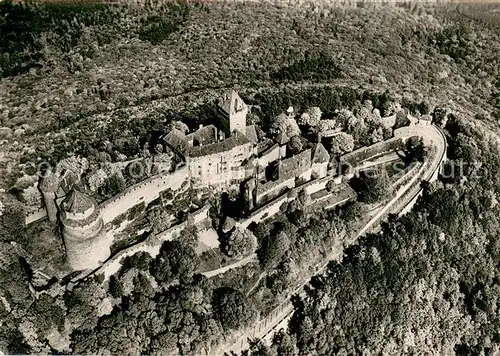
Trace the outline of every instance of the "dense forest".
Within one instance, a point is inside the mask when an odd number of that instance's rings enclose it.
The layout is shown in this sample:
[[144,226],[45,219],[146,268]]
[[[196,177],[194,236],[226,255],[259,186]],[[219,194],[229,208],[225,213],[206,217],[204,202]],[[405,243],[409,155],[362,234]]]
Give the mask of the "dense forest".
[[113,162],[139,156],[154,131],[163,130],[172,119],[182,119],[193,127],[210,119],[213,101],[226,89],[236,88],[248,103],[259,105],[265,99],[260,115],[269,120],[300,96],[305,106],[352,108],[349,101],[331,99],[331,95],[342,98],[354,91],[358,97],[367,89],[379,92],[391,91],[399,101],[406,101],[478,110],[483,121],[494,122],[499,90],[498,27],[488,14],[495,10],[489,6],[426,6],[417,4],[383,7],[370,4],[332,8],[311,4],[300,7],[214,4],[209,5],[168,3],[141,7],[91,4],[20,5],[7,2],[0,4],[0,70],[3,78],[0,87],[0,136],[5,154],[0,183],[6,189],[14,185],[22,173],[23,166],[17,164],[39,159],[56,162],[70,154],[85,155],[95,167],[104,160]]
[[[498,201],[500,165],[498,143],[494,134],[500,114],[500,46],[497,7],[488,5],[426,6],[418,4],[384,7],[372,5],[332,8],[310,4],[300,7],[242,4],[167,4],[159,6],[65,5],[22,5],[3,1],[0,8],[0,187],[14,194],[37,178],[24,165],[45,160],[55,163],[72,154],[87,158],[90,172],[119,161],[144,156],[150,142],[178,119],[192,128],[213,119],[215,100],[224,90],[235,87],[251,107],[251,120],[270,131],[290,104],[299,112],[319,106],[326,121],[340,118],[348,109],[356,114],[357,122],[376,122],[377,116],[393,114],[397,108],[416,114],[432,114],[437,122],[446,117],[450,160],[437,184],[428,185],[413,211],[401,218],[391,217],[380,234],[368,236],[347,251],[343,262],[331,262],[325,275],[314,278],[302,296],[294,298],[295,309],[288,332],[278,332],[270,348],[256,341],[247,353],[258,355],[302,353],[473,354],[489,353],[499,345],[499,240]],[[306,208],[305,196],[283,208],[279,218],[267,224],[253,225],[244,234],[230,233],[224,253],[233,258],[241,249],[257,248],[257,262],[210,280],[197,273],[204,262],[195,255],[190,232],[165,245],[155,259],[141,253],[129,259],[107,283],[98,275],[70,289],[51,282],[45,291],[36,290],[34,271],[29,267],[27,250],[51,256],[53,265],[63,264],[63,246],[57,231],[37,240],[39,231],[18,229],[23,219],[22,204],[9,196],[6,213],[0,220],[0,350],[11,354],[58,353],[198,354],[209,351],[219,340],[248,326],[283,300],[299,274],[327,255],[332,244],[340,246],[360,216],[357,202],[328,213]],[[351,148],[373,141],[371,131],[353,129]],[[47,250],[47,240],[58,240],[58,249]],[[462,161],[465,169],[452,175]]]

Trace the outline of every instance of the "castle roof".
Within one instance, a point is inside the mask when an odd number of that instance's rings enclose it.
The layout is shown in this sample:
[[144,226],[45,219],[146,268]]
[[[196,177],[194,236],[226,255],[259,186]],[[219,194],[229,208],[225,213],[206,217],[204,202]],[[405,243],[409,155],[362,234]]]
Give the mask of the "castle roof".
[[249,140],[254,143],[256,143],[259,141],[255,127],[255,125],[248,125],[246,128],[246,135]]
[[243,110],[247,107],[243,100],[240,97],[233,89],[230,92],[223,95],[219,102],[219,107],[228,114],[231,115]]
[[311,149],[307,149],[298,154],[297,154],[292,157],[280,161],[279,168],[279,179],[286,179],[292,176],[296,177],[303,173],[309,169],[311,165]]
[[266,136],[266,135],[262,129],[258,126],[256,126],[254,125],[259,141],[264,139]]
[[328,152],[322,144],[323,143],[318,143],[313,154],[312,164],[313,163],[322,163],[329,162],[330,158]]
[[284,145],[289,142],[289,137],[282,131],[280,131],[276,137],[275,140],[279,145]]
[[67,212],[74,213],[82,213],[86,211],[92,207],[96,205],[96,203],[93,198],[83,193],[82,193],[75,189],[73,189],[65,198],[62,203],[62,209]]
[[65,194],[67,194],[79,180],[77,174],[70,170],[66,170],[63,174],[62,178],[60,182],[60,186],[63,190]]
[[189,140],[197,141],[198,144],[202,144],[204,145],[213,143],[217,141],[217,128],[213,125],[208,125],[198,129],[198,130],[186,136]]
[[230,137],[222,141],[216,142],[212,144],[199,146],[195,147],[190,147],[188,155],[192,157],[200,157],[217,153],[228,151],[234,148],[251,142],[245,135],[240,132],[236,130]]
[[164,140],[169,146],[183,155],[184,155],[189,148],[189,144],[185,134],[179,130],[174,128],[164,137]]

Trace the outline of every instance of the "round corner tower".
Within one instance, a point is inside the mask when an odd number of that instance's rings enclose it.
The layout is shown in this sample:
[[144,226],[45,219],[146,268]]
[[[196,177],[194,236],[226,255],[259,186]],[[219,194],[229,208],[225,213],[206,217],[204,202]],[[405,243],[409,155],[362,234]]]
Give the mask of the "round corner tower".
[[61,205],[61,213],[60,217],[62,224],[62,229],[68,262],[73,270],[82,270],[95,268],[102,264],[110,255],[110,248],[106,241],[103,231],[103,222],[98,205],[94,199],[74,189],[73,189],[64,200]]

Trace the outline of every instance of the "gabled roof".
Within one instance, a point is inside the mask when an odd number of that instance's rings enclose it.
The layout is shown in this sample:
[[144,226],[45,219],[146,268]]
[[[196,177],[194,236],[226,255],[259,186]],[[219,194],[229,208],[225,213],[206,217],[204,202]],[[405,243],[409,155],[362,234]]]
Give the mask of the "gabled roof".
[[75,189],[73,189],[62,202],[62,209],[67,212],[74,213],[82,213],[86,211],[92,207],[96,205],[96,203],[91,197],[87,195],[82,193]]
[[312,163],[322,163],[329,162],[330,158],[328,151],[325,148],[322,144],[323,143],[318,143],[313,154],[313,155]]
[[62,178],[60,184],[61,187],[65,193],[66,194],[71,190],[76,183],[78,183],[78,177],[74,172],[70,170],[65,170],[62,176]]
[[311,149],[306,149],[300,153],[295,155],[291,157],[280,161],[279,166],[279,179],[286,179],[292,176],[298,177],[301,174],[308,170],[311,166]]
[[243,100],[240,97],[233,89],[231,91],[223,95],[219,100],[219,107],[223,110],[230,115],[234,114],[243,110],[247,107]]
[[246,127],[246,135],[249,140],[254,143],[256,143],[258,142],[258,138],[257,133],[255,127],[255,125],[250,125]]
[[212,144],[200,146],[192,147],[189,148],[187,155],[191,157],[200,157],[217,153],[228,151],[234,148],[251,142],[244,134],[236,130],[233,135],[226,139]]
[[282,131],[281,130],[277,136],[276,136],[275,140],[278,144],[283,145],[284,145],[289,142],[289,137]]
[[216,142],[218,138],[216,137],[217,133],[217,128],[213,125],[208,125],[200,128],[196,131],[186,136],[187,140],[192,140],[197,142],[197,144],[204,144],[202,145],[210,144]]
[[185,134],[179,130],[174,128],[167,134],[164,138],[165,143],[175,150],[184,155],[187,150],[188,150],[189,146],[189,144]]

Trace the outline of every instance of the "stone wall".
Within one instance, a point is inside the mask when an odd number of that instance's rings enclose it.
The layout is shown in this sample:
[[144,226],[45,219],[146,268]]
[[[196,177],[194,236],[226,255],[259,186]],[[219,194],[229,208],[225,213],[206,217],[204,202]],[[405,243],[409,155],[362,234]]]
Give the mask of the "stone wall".
[[323,189],[325,189],[327,184],[333,178],[330,176],[329,176],[322,178],[313,180],[304,185],[303,188],[308,195],[311,195]]
[[123,192],[104,202],[100,205],[103,220],[106,225],[117,217],[123,214],[138,204],[143,203],[147,206],[152,201],[160,197],[160,193],[168,189],[175,191],[180,191],[188,188],[188,182],[189,178],[187,166],[184,166],[172,173],[162,173],[149,178],[134,185],[128,188]]
[[310,176],[312,163],[311,162],[311,149],[307,149],[302,152],[281,161],[279,167],[279,179],[286,179],[292,177],[299,177],[305,174]]
[[198,188],[211,186],[219,186],[230,185],[235,180],[240,180],[242,174],[245,175],[244,168],[241,172],[240,168],[243,162],[250,157],[253,152],[253,147],[251,143],[246,143],[237,146],[229,150],[201,156],[197,157],[188,157],[189,174],[193,182],[193,187]]
[[262,204],[262,203],[270,200],[279,195],[285,191],[294,187],[295,185],[295,177],[289,177],[291,178],[267,182],[264,184],[258,184],[256,190],[256,204]]
[[280,208],[283,203],[288,201],[287,194],[283,194],[276,198],[264,206],[256,210],[250,217],[246,219],[236,223],[236,226],[243,229],[247,228],[252,222],[258,223],[268,218],[269,217],[273,216],[280,211]]
[[263,167],[267,167],[270,163],[275,161],[279,159],[280,157],[280,148],[278,144],[277,143],[262,153],[261,157],[258,158],[258,164]]
[[[188,222],[184,221],[158,234],[152,234],[144,241],[124,249],[120,251],[109,259],[100,267],[93,271],[91,274],[103,274],[106,281],[112,275],[119,271],[125,258],[133,255],[139,252],[148,252],[153,258],[157,256],[163,243],[163,242],[174,239],[179,236],[182,231],[188,226]],[[208,214],[210,206],[207,205],[192,213],[192,218],[195,225],[201,224],[209,218]]]
[[349,165],[352,167],[356,167],[363,161],[381,154],[403,148],[404,146],[404,142],[403,138],[399,137],[393,137],[393,138],[383,141],[367,147],[363,147],[340,157],[340,163],[343,164]]
[[46,218],[47,216],[47,209],[46,211],[45,207],[42,207],[37,210],[26,214],[25,219],[25,224],[27,225],[32,223]]

